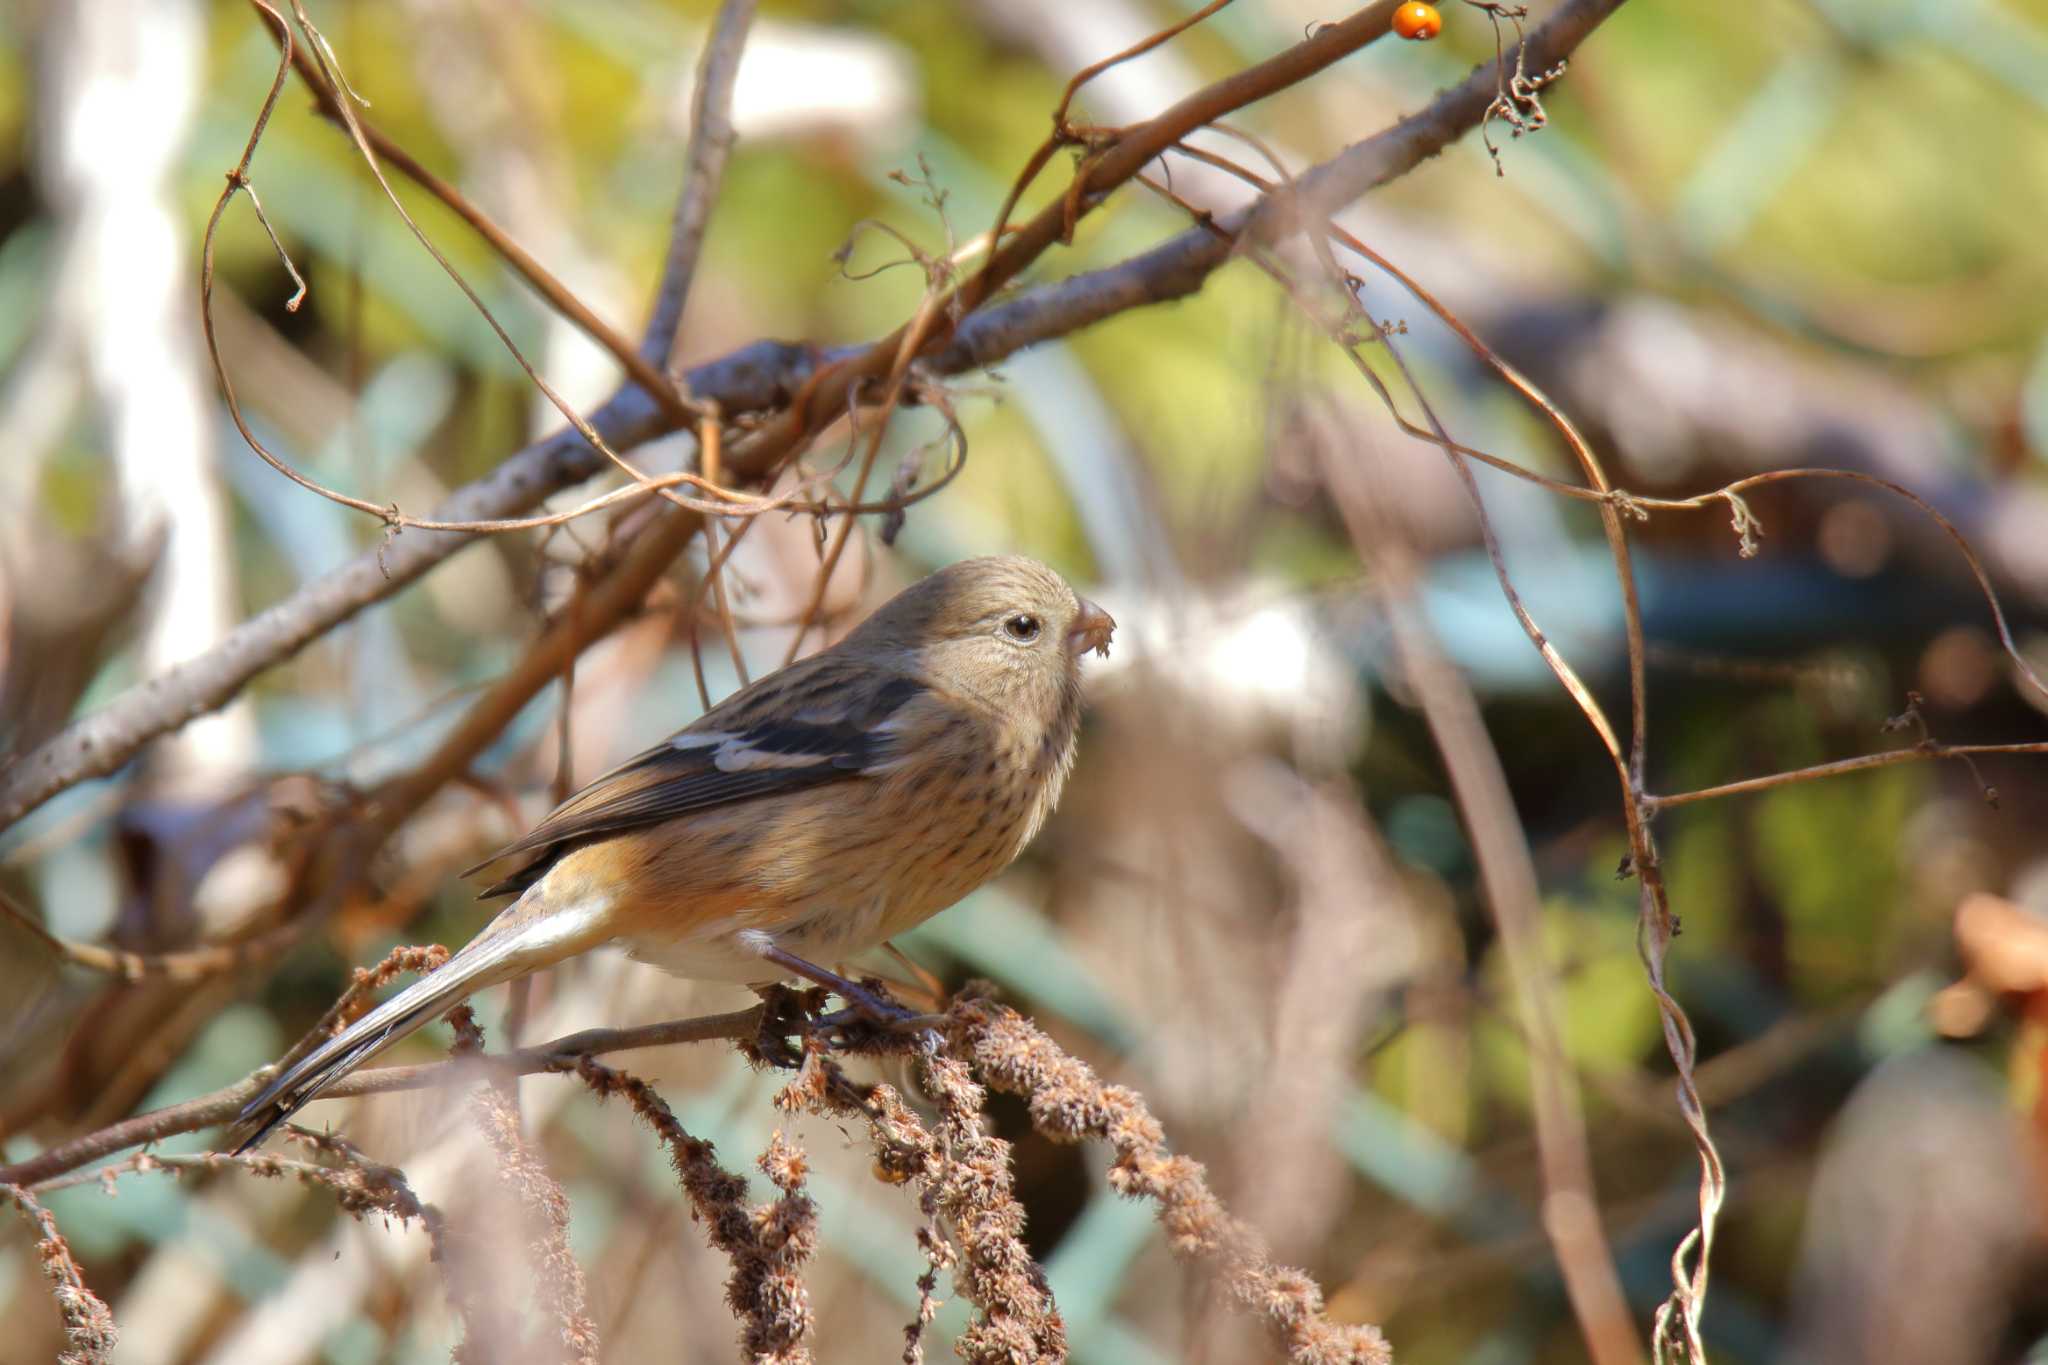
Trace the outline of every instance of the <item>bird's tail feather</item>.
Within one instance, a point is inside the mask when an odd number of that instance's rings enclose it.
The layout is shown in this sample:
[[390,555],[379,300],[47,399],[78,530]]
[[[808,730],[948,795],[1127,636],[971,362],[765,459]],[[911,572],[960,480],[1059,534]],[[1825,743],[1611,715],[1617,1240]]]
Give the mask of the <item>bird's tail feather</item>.
[[285,1070],[242,1109],[229,1133],[236,1156],[250,1150],[333,1083],[483,988],[518,977],[580,949],[563,941],[558,927],[544,923],[508,924],[518,907],[511,908],[449,961],[382,1004]]

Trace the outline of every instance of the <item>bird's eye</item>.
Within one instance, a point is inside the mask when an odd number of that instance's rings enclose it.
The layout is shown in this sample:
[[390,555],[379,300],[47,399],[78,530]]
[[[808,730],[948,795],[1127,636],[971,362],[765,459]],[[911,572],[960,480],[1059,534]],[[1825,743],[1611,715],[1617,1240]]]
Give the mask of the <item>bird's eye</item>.
[[1004,622],[1005,633],[1012,639],[1021,643],[1030,643],[1039,637],[1042,628],[1040,620],[1035,616],[1027,614],[1018,614],[1010,617]]

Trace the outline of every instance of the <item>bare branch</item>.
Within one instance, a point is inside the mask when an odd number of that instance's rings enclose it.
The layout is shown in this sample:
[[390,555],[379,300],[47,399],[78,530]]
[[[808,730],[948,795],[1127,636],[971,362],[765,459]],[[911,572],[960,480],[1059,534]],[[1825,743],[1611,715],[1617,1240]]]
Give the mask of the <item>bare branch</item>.
[[[474,538],[458,533],[414,532],[393,538],[237,626],[212,649],[129,689],[103,708],[78,720],[0,772],[0,828],[4,828],[54,795],[82,781],[112,773],[147,743],[229,702],[255,675],[285,660],[357,612],[398,592]],[[549,495],[595,474],[601,459],[573,430],[553,434],[504,461],[491,474],[453,493],[436,511],[445,520],[485,520],[526,511]],[[630,447],[674,429],[647,396],[634,389],[622,391],[589,418],[615,445]]]
[[723,0],[697,66],[692,102],[685,183],[676,210],[666,264],[640,351],[647,363],[668,366],[678,374],[674,359],[681,354],[683,318],[713,206],[717,198],[734,135],[730,119],[732,94],[743,48],[756,6],[754,0]]
[[[626,338],[598,315],[512,237],[509,233],[456,187],[436,175],[375,126],[359,118],[356,123],[376,155],[439,200],[466,223],[547,302],[617,360],[623,369],[679,422],[693,416],[689,406],[657,367],[648,363]],[[281,29],[279,40],[289,54],[292,66],[314,95],[319,112],[338,126],[347,127],[337,94],[303,46],[291,44],[288,30]]]
[[1415,168],[1483,121],[1508,77],[1522,64],[1547,69],[1564,60],[1599,24],[1620,7],[1624,0],[1567,0],[1544,23],[1494,61],[1477,66],[1462,82],[1439,93],[1427,107],[1380,134],[1367,138],[1300,176],[1298,201],[1270,201],[1257,208],[1257,230],[1269,241],[1307,225],[1317,227],[1366,192]]
[[[725,1039],[750,1039],[758,1033],[763,1010],[757,1008],[622,1029],[590,1029],[526,1048],[480,1059],[365,1069],[343,1077],[323,1092],[324,1099],[470,1083],[479,1078],[480,1064],[513,1076],[556,1071],[579,1057],[647,1047]],[[276,1068],[267,1066],[231,1086],[194,1099],[145,1113],[64,1142],[24,1161],[0,1169],[0,1185],[33,1186],[126,1148],[229,1123],[272,1077]]]
[[[0,772],[0,830],[76,783],[112,773],[148,742],[230,701],[256,674],[286,659],[337,624],[415,580],[473,538],[453,533],[416,533],[365,554],[235,629],[212,650],[120,695]],[[1257,209],[1211,228],[1194,228],[1118,265],[1061,280],[968,313],[924,365],[937,375],[989,366],[1032,344],[1073,332],[1127,310],[1192,295],[1231,254],[1231,236]],[[815,413],[843,411],[846,392],[872,363],[885,375],[901,338],[825,351],[797,343],[764,339],[686,372],[689,392],[715,402],[728,417],[792,407]],[[1321,186],[1318,203],[1333,202],[1336,187],[1362,194],[1440,151],[1483,118],[1495,86],[1489,65],[1412,115],[1301,177],[1304,186]],[[434,512],[439,521],[479,521],[516,515],[598,471],[602,459],[572,432],[562,430],[509,458],[490,475],[456,492]],[[590,422],[615,449],[626,449],[677,429],[675,421],[638,389],[627,389],[590,414]],[[1572,0],[1527,40],[1539,63],[1552,65],[1621,0]],[[740,478],[756,477],[773,463],[774,445],[739,442],[729,465]],[[828,388],[817,384],[822,370],[843,371]]]
[[1665,808],[1728,796],[1750,794],[1779,787],[1913,761],[1930,760],[1965,760],[1974,756],[2004,754],[2048,755],[2048,741],[1949,745],[1929,740],[1905,749],[1859,756],[1663,796],[1644,794],[1643,805],[1653,813]]
[[[1154,118],[1123,131],[1082,162],[1066,194],[990,247],[988,262],[943,301],[929,346],[942,350],[954,320],[971,313],[1071,232],[1074,220],[1138,174],[1152,160],[1195,129],[1312,76],[1388,32],[1395,0],[1377,0],[1342,21],[1319,27],[1309,39],[1193,93]],[[732,448],[729,461],[738,474],[759,479],[801,450],[821,423],[835,418],[852,399],[888,376],[914,323],[908,322],[850,358],[816,372],[790,407]]]

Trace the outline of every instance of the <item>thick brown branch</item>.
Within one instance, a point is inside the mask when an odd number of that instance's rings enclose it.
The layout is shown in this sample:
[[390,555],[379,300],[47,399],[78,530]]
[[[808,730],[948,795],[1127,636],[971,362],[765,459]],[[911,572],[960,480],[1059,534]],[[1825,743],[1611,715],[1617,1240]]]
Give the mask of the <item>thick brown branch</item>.
[[1544,23],[1532,30],[1520,48],[1510,48],[1499,61],[1478,65],[1462,82],[1441,92],[1424,109],[1302,174],[1297,180],[1298,200],[1268,200],[1258,208],[1259,230],[1270,241],[1305,223],[1320,223],[1372,189],[1415,168],[1481,123],[1519,58],[1528,69],[1547,69],[1566,59],[1595,28],[1620,7],[1624,0],[1567,0]]

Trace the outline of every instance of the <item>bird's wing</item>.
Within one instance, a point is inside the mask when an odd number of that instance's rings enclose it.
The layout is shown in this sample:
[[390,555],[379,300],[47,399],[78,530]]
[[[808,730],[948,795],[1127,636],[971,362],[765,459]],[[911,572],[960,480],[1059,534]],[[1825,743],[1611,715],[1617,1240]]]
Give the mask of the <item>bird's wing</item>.
[[925,685],[910,676],[890,675],[877,684],[872,670],[822,656],[770,676],[724,702],[678,734],[608,772],[562,803],[530,832],[464,874],[525,852],[541,855],[482,894],[486,897],[524,889],[569,847],[727,803],[780,794],[886,771],[897,757],[908,719],[932,699]]

